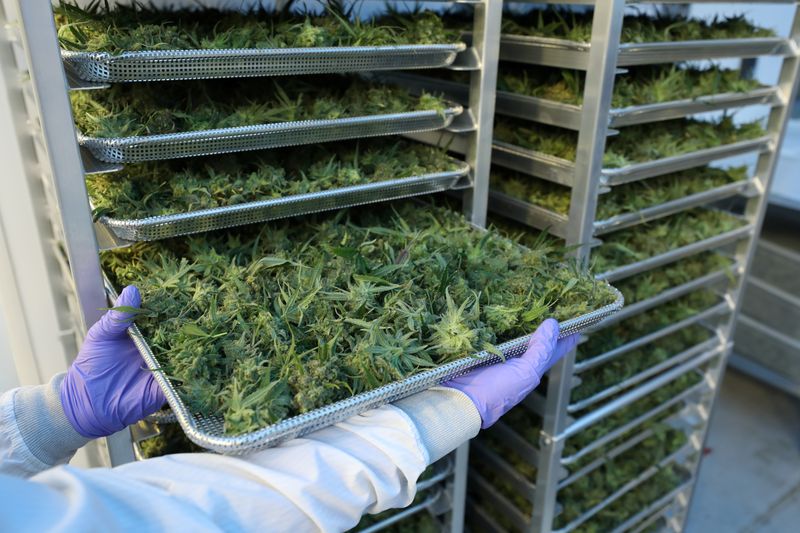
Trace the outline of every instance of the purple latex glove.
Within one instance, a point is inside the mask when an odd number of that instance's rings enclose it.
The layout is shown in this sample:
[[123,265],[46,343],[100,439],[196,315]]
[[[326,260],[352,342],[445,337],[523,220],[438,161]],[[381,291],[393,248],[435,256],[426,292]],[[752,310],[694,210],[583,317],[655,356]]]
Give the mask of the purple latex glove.
[[486,429],[495,423],[499,418],[524,399],[540,382],[542,376],[562,357],[577,346],[579,335],[572,335],[558,341],[559,327],[557,320],[549,319],[542,323],[531,338],[526,352],[521,356],[493,365],[479,368],[465,375],[443,383],[443,386],[452,387],[465,393],[473,402],[478,410],[482,420],[481,428]]
[[[90,328],[78,356],[69,369],[61,385],[60,398],[66,417],[78,433],[87,438],[96,438],[110,435],[138,421],[159,409],[166,401],[151,371],[147,369],[141,356],[126,331],[133,319],[132,314],[110,310]],[[127,286],[115,301],[115,306],[139,307],[141,299],[138,289],[134,286]]]

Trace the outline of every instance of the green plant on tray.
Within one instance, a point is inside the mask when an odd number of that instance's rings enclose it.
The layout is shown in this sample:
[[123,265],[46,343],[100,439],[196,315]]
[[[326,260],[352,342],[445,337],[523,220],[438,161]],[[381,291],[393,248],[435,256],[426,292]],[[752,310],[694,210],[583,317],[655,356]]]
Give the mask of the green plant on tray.
[[188,439],[183,431],[177,423],[171,423],[167,424],[159,424],[160,433],[157,435],[139,442],[139,448],[145,458],[150,458],[179,453],[186,453],[202,451],[202,449],[197,446]]
[[601,533],[609,531],[620,525],[637,513],[678,487],[686,478],[678,466],[673,464],[660,469],[655,475],[611,504],[574,531],[582,533]]
[[373,139],[322,145],[313,145],[252,153],[129,165],[119,172],[86,176],[87,187],[95,209],[95,215],[121,219],[134,219],[179,213],[328,190],[458,169],[460,163],[449,158],[444,150],[412,142],[392,139]]
[[628,305],[653,297],[668,289],[678,286],[714,272],[725,271],[732,275],[730,269],[732,262],[729,258],[714,252],[704,252],[674,263],[638,274],[615,283],[615,287],[622,292]]
[[662,328],[690,317],[715,305],[720,300],[712,290],[703,289],[668,302],[593,333],[586,342],[579,347],[576,358],[577,361],[589,360],[621,346],[638,338],[654,332]]
[[[620,133],[607,139],[603,162],[604,168],[621,168],[637,163],[650,161],[757,138],[766,135],[760,120],[737,125],[731,116],[726,116],[716,121],[704,121],[693,119],[673,119],[650,124],[628,126],[620,129]],[[535,125],[528,121],[497,116],[495,120],[494,129],[495,140],[513,144],[519,147],[570,161],[575,161],[577,142],[577,132],[546,125]]]
[[648,344],[641,348],[630,351],[604,364],[585,371],[580,374],[581,383],[571,392],[571,401],[575,402],[583,400],[608,389],[628,379],[677,355],[682,352],[707,340],[712,336],[711,332],[700,326],[695,325],[686,328]]
[[425,93],[418,97],[401,88],[369,84],[354,78],[332,75],[275,80],[241,79],[233,83],[229,80],[210,80],[145,84],[119,84],[102,91],[74,91],[70,93],[77,128],[85,135],[100,137],[123,137],[194,131],[313,119],[329,119],[430,110],[442,113],[447,106],[441,97]]
[[[773,30],[758,27],[749,22],[743,15],[724,17],[717,17],[708,21],[692,19],[664,14],[653,16],[642,14],[628,14],[624,19],[621,37],[622,43],[644,43],[695,40],[770,37],[775,35]],[[580,42],[591,42],[591,33],[592,13],[571,12],[558,7],[536,9],[524,14],[514,13],[507,11],[503,17],[502,30],[504,34],[554,38]]]
[[687,441],[686,434],[681,430],[662,426],[656,428],[655,433],[634,447],[628,450],[559,491],[558,498],[563,510],[557,519],[557,523],[565,526],[593,507],[599,504],[608,497],[648,469],[679,450]]
[[59,39],[63,48],[74,51],[107,52],[114,54],[131,51],[257,48],[289,48],[423,44],[444,44],[458,42],[459,32],[445,27],[440,16],[433,12],[416,9],[403,14],[387,5],[388,13],[364,20],[360,19],[342,2],[319,3],[316,9],[287,7],[279,12],[258,9],[248,12],[222,11],[214,8],[171,10],[160,10],[138,2],[129,6],[119,5],[110,10],[107,3],[96,0],[84,8],[63,1],[55,10]]
[[[688,441],[685,433],[681,430],[662,425],[656,423],[653,435],[575,481],[560,491],[558,497],[563,509],[557,520],[557,528],[565,526],[596,505],[649,468],[679,450]],[[525,516],[530,516],[534,509],[529,499],[487,464],[476,457],[471,460],[470,466]],[[503,456],[515,470],[528,468],[527,463],[520,463]]]
[[[628,74],[616,76],[611,107],[618,108],[690,99],[723,93],[737,93],[755,90],[762,86],[757,80],[741,78],[741,71],[712,67],[703,69],[677,65],[652,65],[654,66],[632,67]],[[544,67],[533,67],[506,63],[501,65],[498,75],[497,90],[544,99],[566,104],[581,105],[583,100],[584,81],[585,73],[578,71]]]
[[729,213],[713,209],[698,208],[615,232],[602,236],[603,244],[593,251],[591,255],[594,266],[598,272],[604,272],[650,258],[677,248],[708,239],[743,226],[742,220]]
[[[733,183],[745,181],[747,177],[747,167],[735,167],[724,169],[709,167],[700,167],[615,186],[607,193],[599,195],[596,216],[596,220],[604,220],[620,215],[641,210]],[[542,179],[493,166],[491,174],[491,188],[514,198],[542,207],[562,215],[569,215],[570,188]]]
[[236,434],[253,430],[463,357],[530,332],[548,315],[563,321],[613,302],[614,294],[574,265],[562,265],[560,254],[544,241],[536,249],[525,249],[493,232],[475,232],[461,215],[424,204],[405,202],[392,209],[343,210],[337,213],[148,244],[103,254],[102,260],[116,287],[136,283],[142,292],[145,309],[137,320],[167,375],[171,376],[191,411],[224,417],[226,433]]

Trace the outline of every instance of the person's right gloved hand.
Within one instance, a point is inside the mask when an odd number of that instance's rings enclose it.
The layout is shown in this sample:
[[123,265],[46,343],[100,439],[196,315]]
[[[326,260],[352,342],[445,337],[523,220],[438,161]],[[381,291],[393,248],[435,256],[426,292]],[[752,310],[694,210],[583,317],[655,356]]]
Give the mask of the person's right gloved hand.
[[543,375],[562,357],[576,347],[579,337],[577,333],[558,341],[559,327],[557,320],[549,319],[543,322],[532,336],[526,351],[522,356],[489,366],[480,368],[441,384],[461,391],[469,397],[475,405],[481,417],[481,428],[485,429],[491,426],[504,414],[523,400],[540,382]]
[[[69,422],[80,435],[89,438],[96,438],[111,435],[155,412],[165,403],[165,398],[151,371],[147,369],[139,352],[127,332],[133,318],[132,314],[111,310],[90,328],[78,356],[69,369],[61,385],[60,396],[62,407]],[[115,307],[124,306],[138,308],[142,299],[136,286],[127,286],[115,301]]]

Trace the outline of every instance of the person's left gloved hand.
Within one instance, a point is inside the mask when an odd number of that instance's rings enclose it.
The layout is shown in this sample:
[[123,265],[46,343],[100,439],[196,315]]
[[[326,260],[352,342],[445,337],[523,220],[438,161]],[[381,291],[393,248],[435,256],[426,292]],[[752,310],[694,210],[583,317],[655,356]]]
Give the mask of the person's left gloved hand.
[[[60,396],[62,406],[67,418],[76,431],[84,437],[95,438],[107,436],[121,430],[158,410],[166,400],[151,371],[147,369],[141,356],[126,331],[134,317],[129,313],[111,310],[90,328],[78,356],[69,369],[61,385]],[[139,308],[141,299],[138,289],[134,286],[127,286],[115,301],[115,307],[124,306]]]
[[543,375],[562,357],[576,346],[580,336],[575,334],[558,341],[559,327],[557,320],[549,319],[542,323],[530,339],[527,351],[522,356],[489,366],[476,369],[467,374],[443,383],[443,386],[454,388],[466,394],[476,406],[482,421],[481,428],[486,429],[495,423],[499,418],[524,399],[540,382]]

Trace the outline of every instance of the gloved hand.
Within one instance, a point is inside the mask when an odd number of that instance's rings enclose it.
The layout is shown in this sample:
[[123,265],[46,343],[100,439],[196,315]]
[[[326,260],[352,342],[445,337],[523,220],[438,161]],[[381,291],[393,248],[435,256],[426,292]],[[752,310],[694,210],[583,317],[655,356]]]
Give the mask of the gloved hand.
[[[60,394],[61,403],[67,418],[76,431],[84,437],[95,438],[111,435],[138,421],[159,409],[165,402],[165,397],[127,332],[133,318],[130,313],[110,310],[90,328],[78,356],[69,369],[61,385]],[[134,286],[127,286],[115,301],[115,306],[139,307],[141,299],[138,289]]]
[[540,382],[542,376],[562,357],[576,346],[579,338],[577,334],[558,340],[559,326],[557,320],[549,319],[542,323],[531,338],[526,352],[521,356],[493,365],[479,368],[467,374],[443,383],[443,386],[454,388],[463,392],[472,400],[479,412],[482,420],[481,428],[486,429],[495,423],[499,418],[524,399]]

